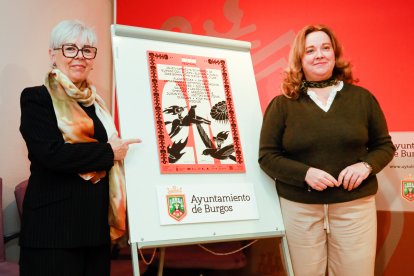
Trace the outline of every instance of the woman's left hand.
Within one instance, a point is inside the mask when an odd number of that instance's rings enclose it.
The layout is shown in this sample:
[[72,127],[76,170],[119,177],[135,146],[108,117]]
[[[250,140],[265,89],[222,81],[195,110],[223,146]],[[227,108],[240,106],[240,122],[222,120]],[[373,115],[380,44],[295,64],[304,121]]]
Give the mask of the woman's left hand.
[[346,188],[349,192],[350,191],[357,188],[362,182],[364,180],[368,177],[371,171],[361,162],[353,164],[347,167],[341,171],[338,178],[338,182],[341,186],[342,183],[345,190]]

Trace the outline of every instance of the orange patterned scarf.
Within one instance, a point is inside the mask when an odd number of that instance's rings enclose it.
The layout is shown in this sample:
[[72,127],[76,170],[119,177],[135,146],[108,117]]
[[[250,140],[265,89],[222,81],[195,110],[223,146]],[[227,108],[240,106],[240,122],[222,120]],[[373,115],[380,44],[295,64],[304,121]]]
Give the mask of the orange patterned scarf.
[[[112,117],[101,97],[96,92],[96,88],[85,81],[79,89],[73,84],[67,76],[57,69],[54,69],[47,74],[45,84],[51,96],[59,127],[64,139],[68,143],[74,143],[97,142],[93,137],[94,133],[93,121],[79,105],[79,103],[86,107],[94,105],[97,116],[101,121],[105,128],[108,138],[117,133]],[[123,163],[119,161],[114,161],[114,165],[109,172],[109,207],[108,220],[110,227],[111,240],[116,240],[123,236],[126,232],[126,207],[125,180],[123,167]],[[94,184],[106,175],[106,171],[96,171],[98,172],[79,173],[80,177],[90,181]]]

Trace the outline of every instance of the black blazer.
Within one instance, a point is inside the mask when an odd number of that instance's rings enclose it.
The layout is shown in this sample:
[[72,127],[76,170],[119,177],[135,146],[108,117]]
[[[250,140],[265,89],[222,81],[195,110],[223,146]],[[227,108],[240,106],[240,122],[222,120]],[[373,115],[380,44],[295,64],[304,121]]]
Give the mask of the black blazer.
[[28,157],[31,162],[30,169],[31,173],[28,186],[23,204],[23,212],[21,228],[20,245],[24,247],[43,248],[67,248],[102,245],[110,242],[108,219],[108,205],[109,199],[108,177],[103,178],[96,184],[83,180],[77,173],[104,170],[108,171],[113,165],[114,156],[103,125],[97,117],[93,106],[84,109],[94,122],[94,138],[100,142],[70,144],[65,142],[59,129],[51,98],[45,86],[38,86],[24,89],[21,95],[21,121],[20,130],[28,149]]

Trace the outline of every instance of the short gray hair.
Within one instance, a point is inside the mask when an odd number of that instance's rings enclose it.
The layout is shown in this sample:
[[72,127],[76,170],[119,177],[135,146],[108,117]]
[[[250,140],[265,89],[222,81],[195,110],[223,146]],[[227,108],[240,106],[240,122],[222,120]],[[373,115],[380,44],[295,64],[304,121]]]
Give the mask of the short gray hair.
[[96,34],[93,28],[85,25],[84,23],[78,20],[64,20],[57,24],[53,29],[50,36],[50,42],[49,46],[51,49],[58,48],[63,44],[74,40],[78,40],[83,44],[87,44],[94,47],[97,41]]

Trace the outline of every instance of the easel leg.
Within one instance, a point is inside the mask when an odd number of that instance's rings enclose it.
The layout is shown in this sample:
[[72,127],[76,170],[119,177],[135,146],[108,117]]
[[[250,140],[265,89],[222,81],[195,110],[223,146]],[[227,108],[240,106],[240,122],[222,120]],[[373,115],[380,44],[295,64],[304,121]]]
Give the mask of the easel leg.
[[132,243],[131,246],[132,263],[133,267],[133,275],[136,276],[140,276],[139,265],[138,256],[138,252],[137,243]]
[[165,257],[165,247],[162,247],[160,250],[160,256],[158,270],[158,276],[162,276],[163,272],[164,261]]
[[294,276],[290,255],[287,242],[287,241],[285,234],[282,238],[281,242],[282,258],[285,268],[286,272],[288,276]]

